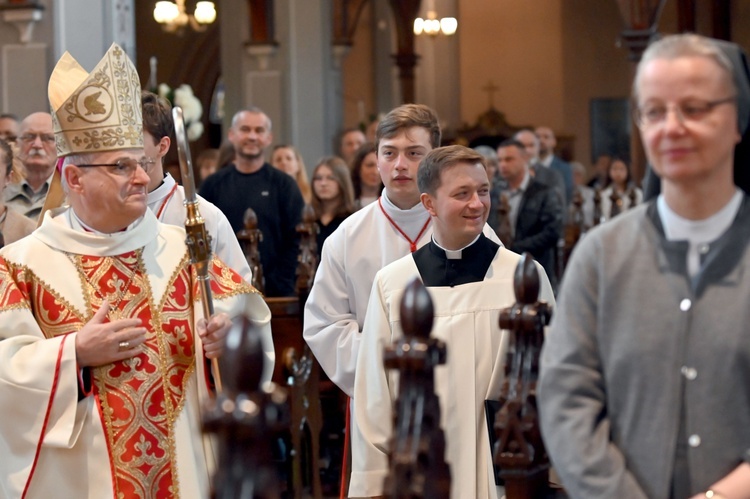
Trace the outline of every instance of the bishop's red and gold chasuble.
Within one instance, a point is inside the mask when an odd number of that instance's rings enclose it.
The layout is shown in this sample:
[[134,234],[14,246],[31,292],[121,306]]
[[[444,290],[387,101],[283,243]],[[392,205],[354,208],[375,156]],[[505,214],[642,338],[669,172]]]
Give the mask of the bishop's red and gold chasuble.
[[[84,316],[26,266],[16,266],[0,258],[0,274],[11,278],[0,280],[0,311],[29,307],[46,338],[51,338],[77,331],[90,319],[106,299],[110,305],[108,320],[138,317],[149,332],[141,353],[132,358],[90,370],[91,390],[100,414],[110,458],[114,497],[141,498],[171,498],[180,496],[176,462],[174,424],[183,407],[185,385],[195,369],[196,355],[193,328],[193,308],[199,289],[185,254],[176,268],[159,303],[155,302],[139,249],[115,256],[87,256],[67,254],[68,259],[76,266],[87,309]],[[215,258],[211,267],[212,290],[216,299],[254,291],[233,271]],[[204,355],[200,351],[197,357],[202,360]]]

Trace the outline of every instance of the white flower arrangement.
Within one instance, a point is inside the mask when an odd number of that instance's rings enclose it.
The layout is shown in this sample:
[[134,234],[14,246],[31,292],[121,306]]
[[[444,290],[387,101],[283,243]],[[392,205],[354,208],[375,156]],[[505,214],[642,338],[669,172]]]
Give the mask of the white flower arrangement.
[[167,99],[173,106],[178,106],[182,108],[188,140],[194,141],[201,137],[204,129],[201,119],[203,111],[203,107],[200,101],[194,94],[191,86],[187,84],[183,84],[173,90],[167,85],[163,83],[158,85],[158,95],[163,98]]

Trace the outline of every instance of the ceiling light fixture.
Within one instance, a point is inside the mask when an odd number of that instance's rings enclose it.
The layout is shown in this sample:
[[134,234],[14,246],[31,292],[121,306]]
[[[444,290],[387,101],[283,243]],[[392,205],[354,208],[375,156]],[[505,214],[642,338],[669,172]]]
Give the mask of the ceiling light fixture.
[[161,0],[156,2],[153,14],[155,20],[160,23],[165,31],[172,32],[176,32],[184,29],[188,24],[194,31],[204,31],[208,25],[214,22],[217,14],[214,2],[210,1],[197,1],[193,15],[187,14],[185,7],[185,0]]
[[415,35],[425,34],[433,37],[442,34],[448,36],[455,34],[457,30],[458,22],[456,18],[452,17],[446,17],[438,19],[435,7],[434,0],[427,1],[427,17],[423,18],[419,17],[414,20],[414,25],[413,30]]

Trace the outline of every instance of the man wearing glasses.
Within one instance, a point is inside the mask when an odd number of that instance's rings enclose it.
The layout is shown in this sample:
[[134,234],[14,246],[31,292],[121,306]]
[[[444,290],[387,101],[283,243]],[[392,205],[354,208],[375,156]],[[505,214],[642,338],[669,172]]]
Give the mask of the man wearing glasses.
[[55,138],[53,133],[52,116],[48,113],[39,112],[28,115],[21,123],[17,140],[18,156],[24,167],[24,179],[19,183],[7,185],[4,194],[5,202],[8,207],[36,221],[40,214],[48,191],[57,158],[55,147]]
[[201,295],[185,243],[185,229],[160,223],[147,206],[148,171],[156,164],[144,154],[139,77],[124,51],[114,43],[91,74],[85,71],[67,52],[56,66],[49,82],[49,100],[55,116],[54,130],[57,153],[63,160],[61,175],[70,207],[48,210],[40,227],[27,237],[0,250],[0,407],[4,407],[0,425],[0,497],[131,498],[172,497],[195,499],[208,497],[216,450],[200,431],[201,411],[212,392],[207,360],[221,356],[231,316],[246,315],[260,330],[266,345],[271,345],[269,311],[261,295],[216,257],[208,263],[215,313],[207,320],[202,313]]
[[538,394],[543,436],[551,458],[569,497],[686,498],[748,498],[750,483],[750,335],[748,323],[750,248],[750,198],[734,184],[734,169],[747,169],[745,162],[735,160],[735,154],[743,148],[750,118],[750,83],[744,54],[737,45],[688,34],[668,36],[652,44],[643,54],[633,85],[634,115],[649,162],[662,183],[662,194],[588,233],[573,253],[543,350]]

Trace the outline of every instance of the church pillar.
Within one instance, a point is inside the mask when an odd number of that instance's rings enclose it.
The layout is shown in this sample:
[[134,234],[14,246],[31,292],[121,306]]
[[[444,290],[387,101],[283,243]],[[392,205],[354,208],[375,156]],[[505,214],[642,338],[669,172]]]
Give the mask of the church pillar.
[[[90,70],[99,61],[110,44],[116,40],[135,61],[133,0],[105,0],[97,3],[86,0],[15,1],[12,5],[3,5],[0,11],[0,50],[2,62],[0,66],[0,93],[3,112],[13,112],[21,118],[33,112],[48,111],[47,88],[49,76],[56,62],[65,51],[69,51],[85,69]],[[27,24],[31,29],[18,27],[25,15],[29,20]]]
[[221,41],[223,78],[226,86],[225,131],[229,128],[233,114],[249,106],[258,106],[272,119],[274,143],[290,143],[299,149],[310,170],[314,161],[332,151],[332,139],[342,122],[341,89],[340,70],[334,67],[332,53],[332,0],[307,0],[303,2],[280,0],[273,1],[273,11],[265,13],[274,24],[269,31],[275,37],[264,42],[251,32],[258,19],[248,22],[255,12],[247,9],[250,2],[235,0],[225,0],[221,9],[222,37]]
[[388,4],[388,0],[372,0],[373,15],[371,16],[374,24],[373,29],[373,58],[375,67],[374,74],[374,83],[377,114],[388,112],[400,103],[400,91],[398,85],[397,70],[394,66],[392,55],[394,51],[394,15]]
[[[416,52],[420,55],[419,63],[416,68],[416,102],[425,104],[433,108],[438,114],[444,133],[450,129],[455,131],[460,125],[460,99],[455,97],[460,95],[459,54],[458,34],[448,36],[440,34],[433,36],[422,34],[416,37]],[[439,18],[448,17],[458,18],[458,9],[457,0],[434,0],[435,12]],[[419,13],[420,17],[426,18],[426,8],[423,6]],[[463,29],[459,18],[459,30]]]
[[415,36],[413,32],[413,22],[419,11],[421,0],[390,0],[390,4],[394,14],[397,48],[394,58],[396,65],[399,69],[399,76],[401,87],[401,103],[414,103],[416,98],[415,91],[415,69],[418,59],[415,50]]

